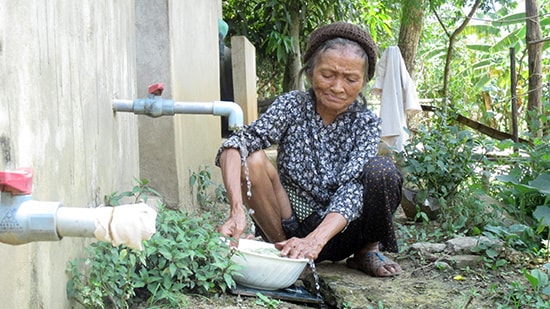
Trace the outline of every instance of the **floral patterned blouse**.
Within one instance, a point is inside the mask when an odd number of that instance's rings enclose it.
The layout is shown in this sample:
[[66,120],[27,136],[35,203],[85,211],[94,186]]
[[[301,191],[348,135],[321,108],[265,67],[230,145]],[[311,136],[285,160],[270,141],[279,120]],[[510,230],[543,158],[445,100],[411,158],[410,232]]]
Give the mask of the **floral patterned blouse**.
[[377,155],[380,138],[380,118],[367,108],[366,102],[357,100],[331,124],[325,126],[315,107],[314,92],[294,91],[281,95],[270,105],[269,109],[250,125],[245,126],[241,133],[235,132],[223,143],[216,157],[216,165],[219,166],[219,156],[224,148],[237,148],[248,153],[267,148],[273,145],[278,145],[277,167],[282,184],[286,188],[291,188],[315,211],[323,217],[332,211],[341,214],[349,223],[359,217],[362,211],[363,187],[361,178],[363,167],[370,158]]

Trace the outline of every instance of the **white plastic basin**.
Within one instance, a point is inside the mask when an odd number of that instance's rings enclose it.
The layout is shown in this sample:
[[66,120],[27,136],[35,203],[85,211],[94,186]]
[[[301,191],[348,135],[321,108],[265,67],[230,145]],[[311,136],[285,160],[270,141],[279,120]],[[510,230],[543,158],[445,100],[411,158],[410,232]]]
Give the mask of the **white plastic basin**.
[[293,259],[279,256],[278,251],[273,244],[255,240],[245,239],[239,240],[238,252],[241,254],[234,254],[231,260],[242,268],[233,277],[235,282],[248,287],[265,290],[276,290],[285,288],[294,284],[308,263],[308,259]]

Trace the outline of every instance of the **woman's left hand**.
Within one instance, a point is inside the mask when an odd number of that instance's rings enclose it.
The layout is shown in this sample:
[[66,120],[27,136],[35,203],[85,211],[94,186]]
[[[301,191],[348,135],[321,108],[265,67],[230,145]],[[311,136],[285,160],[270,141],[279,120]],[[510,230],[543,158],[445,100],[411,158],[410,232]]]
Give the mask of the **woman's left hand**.
[[281,251],[281,256],[292,258],[304,258],[316,260],[323,247],[322,244],[314,240],[306,238],[298,238],[294,237],[289,239],[275,244],[275,247]]
[[275,247],[281,251],[281,256],[285,256],[291,258],[306,258],[316,260],[324,247],[328,242],[331,239],[345,227],[347,221],[341,214],[335,213],[329,213],[315,230],[309,234],[304,238],[298,238],[294,237],[284,241],[275,244]]

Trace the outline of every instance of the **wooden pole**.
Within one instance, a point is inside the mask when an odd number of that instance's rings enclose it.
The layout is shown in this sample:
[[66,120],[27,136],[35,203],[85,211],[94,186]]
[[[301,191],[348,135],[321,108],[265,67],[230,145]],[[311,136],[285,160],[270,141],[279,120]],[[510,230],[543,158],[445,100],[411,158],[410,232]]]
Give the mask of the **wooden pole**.
[[512,46],[510,49],[510,59],[511,81],[511,103],[512,125],[512,132],[513,140],[517,143],[519,139],[518,128],[518,123],[517,118],[518,120],[517,96],[516,91],[517,79],[515,65],[515,50]]

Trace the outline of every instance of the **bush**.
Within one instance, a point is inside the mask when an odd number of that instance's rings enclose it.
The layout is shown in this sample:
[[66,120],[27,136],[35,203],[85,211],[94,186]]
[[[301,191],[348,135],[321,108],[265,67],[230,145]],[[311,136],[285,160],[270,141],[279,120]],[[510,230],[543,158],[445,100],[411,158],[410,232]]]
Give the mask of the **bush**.
[[[476,140],[471,132],[467,130],[462,130],[458,127],[439,123],[436,118],[432,128],[420,127],[411,137],[410,143],[406,144],[404,151],[397,154],[397,161],[400,166],[405,180],[404,186],[419,192],[423,198],[445,199],[454,195],[462,184],[466,182],[474,173],[475,168],[480,166],[480,162],[485,159],[485,149]],[[476,149],[481,152],[476,153]]]
[[220,235],[212,224],[209,214],[195,215],[179,210],[168,209],[161,205],[158,210],[157,221],[157,231],[149,241],[145,242],[143,251],[126,248],[125,246],[113,247],[110,243],[98,242],[91,244],[86,250],[85,258],[76,259],[68,263],[67,269],[70,279],[67,285],[67,293],[69,297],[87,308],[103,308],[107,307],[126,308],[134,304],[145,302],[147,306],[164,305],[171,307],[181,307],[186,301],[185,294],[195,294],[210,295],[224,292],[235,284],[231,275],[237,268],[230,262],[231,252],[228,246],[220,240]]

